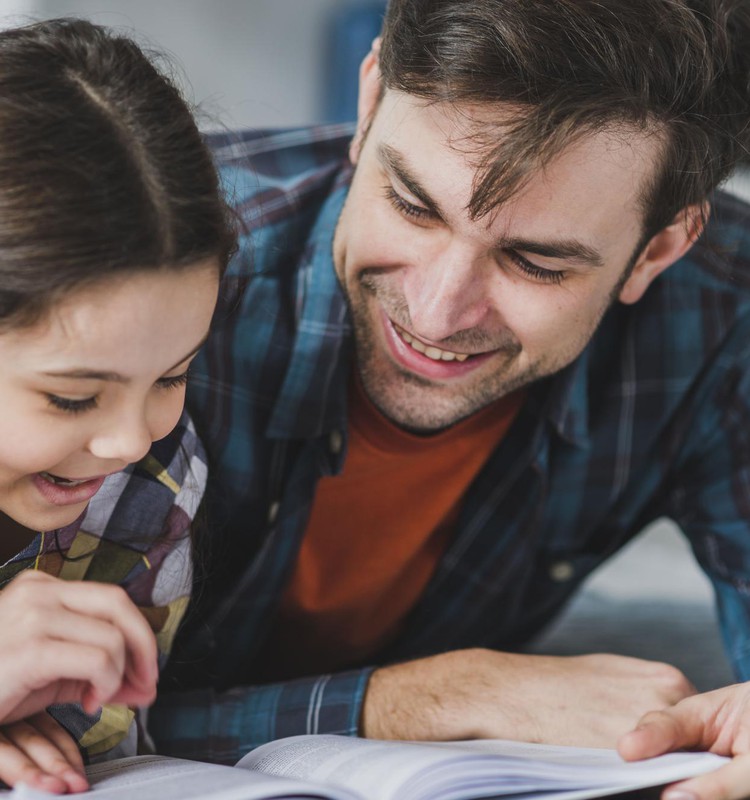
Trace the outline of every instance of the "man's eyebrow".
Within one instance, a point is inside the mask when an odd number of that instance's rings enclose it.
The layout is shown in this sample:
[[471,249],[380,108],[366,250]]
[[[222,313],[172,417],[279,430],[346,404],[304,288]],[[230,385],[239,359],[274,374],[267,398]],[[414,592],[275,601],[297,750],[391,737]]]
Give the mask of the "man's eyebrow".
[[[73,369],[62,371],[45,371],[42,374],[48,377],[53,377],[73,379],[96,380],[127,384],[131,379],[113,371],[105,371],[91,370],[83,368],[73,368]],[[170,372],[183,362],[195,355],[205,342],[209,335],[208,332],[193,349],[180,359],[171,367],[165,372]]]
[[604,260],[601,254],[593,248],[576,240],[562,240],[534,241],[517,238],[505,239],[498,243],[498,248],[530,253],[554,259],[562,259],[580,262],[586,265],[600,267],[604,265]]
[[435,215],[444,218],[443,214],[438,205],[410,172],[402,155],[390,145],[380,144],[377,150],[378,159],[387,170],[391,171],[412,195],[422,203],[425,208]]
[[[600,267],[604,265],[604,259],[596,249],[576,240],[564,240],[534,241],[517,238],[503,240],[498,245],[500,249],[509,249],[536,254],[544,257],[576,261],[586,265]],[[390,145],[380,144],[377,150],[378,159],[386,169],[392,172],[411,194],[416,198],[433,214],[443,219],[445,218],[437,203],[429,195],[410,172],[401,154]]]

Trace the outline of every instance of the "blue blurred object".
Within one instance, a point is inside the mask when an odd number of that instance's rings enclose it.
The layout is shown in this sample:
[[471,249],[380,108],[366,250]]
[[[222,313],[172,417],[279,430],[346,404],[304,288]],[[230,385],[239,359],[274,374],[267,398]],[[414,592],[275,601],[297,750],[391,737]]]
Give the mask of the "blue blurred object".
[[356,117],[358,72],[360,63],[369,50],[373,39],[379,35],[386,4],[384,1],[365,4],[359,3],[355,6],[339,10],[332,16],[331,21],[325,72],[323,84],[323,120],[333,122],[353,121]]

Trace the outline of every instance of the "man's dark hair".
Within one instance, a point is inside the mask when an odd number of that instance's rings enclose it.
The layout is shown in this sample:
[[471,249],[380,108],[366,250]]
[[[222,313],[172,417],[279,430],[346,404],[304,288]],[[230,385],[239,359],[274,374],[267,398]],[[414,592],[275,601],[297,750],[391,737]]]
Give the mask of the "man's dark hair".
[[603,130],[639,131],[658,136],[663,149],[660,167],[643,194],[644,232],[649,237],[670,223],[683,207],[701,202],[747,156],[750,145],[750,0],[393,0],[385,16],[380,59],[384,85],[439,103],[507,103],[515,109],[510,122],[496,126],[481,121],[473,143],[481,153],[478,177],[469,209],[473,216],[484,215],[515,192],[529,175],[581,136]]

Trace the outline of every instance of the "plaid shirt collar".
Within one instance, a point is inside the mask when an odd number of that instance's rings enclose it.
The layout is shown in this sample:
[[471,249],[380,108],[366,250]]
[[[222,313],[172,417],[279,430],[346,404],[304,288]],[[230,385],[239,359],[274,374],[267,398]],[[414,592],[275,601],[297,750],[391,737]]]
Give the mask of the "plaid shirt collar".
[[[297,276],[297,303],[299,318],[290,362],[266,432],[267,437],[282,439],[304,439],[320,437],[345,428],[347,402],[346,391],[351,355],[341,356],[348,348],[352,330],[345,298],[333,267],[332,250],[335,228],[348,191],[348,175],[344,175],[323,206],[312,231]],[[332,367],[309,376],[309,385],[301,392],[300,376],[308,375],[309,365],[322,362]]]
[[589,384],[589,373],[588,364],[590,357],[590,344],[571,364],[551,378],[547,400],[547,417],[556,433],[564,440],[579,447],[587,447],[589,443],[588,408]]

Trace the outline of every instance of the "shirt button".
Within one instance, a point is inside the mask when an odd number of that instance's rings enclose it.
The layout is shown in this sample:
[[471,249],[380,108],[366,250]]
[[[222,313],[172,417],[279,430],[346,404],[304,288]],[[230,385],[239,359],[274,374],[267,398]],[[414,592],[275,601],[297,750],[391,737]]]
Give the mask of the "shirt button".
[[549,569],[549,577],[556,582],[564,582],[570,580],[574,575],[575,571],[573,565],[568,561],[560,561],[551,565]]
[[329,438],[329,446],[330,450],[333,455],[337,455],[341,452],[343,444],[343,438],[341,432],[337,430],[335,430],[330,433]]

